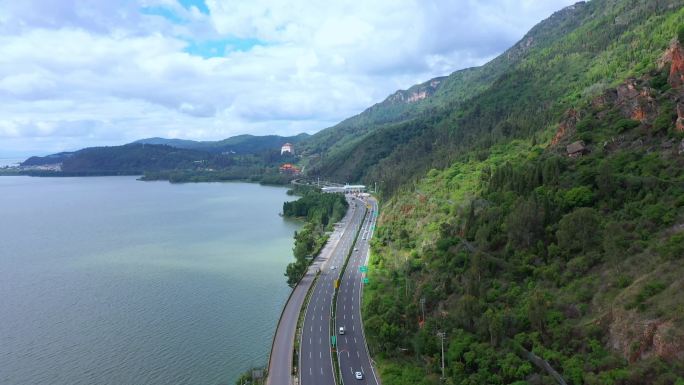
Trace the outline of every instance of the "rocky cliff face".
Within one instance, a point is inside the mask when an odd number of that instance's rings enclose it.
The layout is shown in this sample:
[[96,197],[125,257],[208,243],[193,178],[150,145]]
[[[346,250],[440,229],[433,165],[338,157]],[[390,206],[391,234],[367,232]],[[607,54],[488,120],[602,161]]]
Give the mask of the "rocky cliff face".
[[670,65],[668,81],[671,87],[678,88],[684,84],[684,49],[678,40],[673,40],[669,47],[659,61],[659,67],[661,68],[668,64]]
[[414,86],[407,90],[400,90],[391,95],[386,99],[385,103],[413,103],[427,98],[433,95],[442,83],[445,78],[435,78],[425,83]]
[[662,69],[669,65],[669,69],[668,84],[674,89],[679,89],[676,98],[676,105],[677,119],[675,123],[677,131],[684,132],[684,89],[682,89],[682,85],[684,85],[684,48],[679,41],[673,40],[670,45],[670,46],[660,59],[658,63],[659,70]]
[[[658,61],[657,65],[659,71],[667,71],[667,82],[671,89],[663,91],[651,87],[654,75],[645,76],[640,78],[629,78],[615,88],[608,89],[591,101],[588,109],[596,112],[596,117],[600,122],[604,121],[610,111],[617,111],[622,118],[629,119],[639,122],[646,128],[653,127],[656,120],[663,114],[670,114],[664,106],[668,100],[675,105],[676,118],[671,123],[677,132],[684,132],[684,47],[677,41],[673,41],[670,46]],[[569,109],[559,123],[556,133],[551,142],[551,146],[556,146],[566,138],[570,138],[575,134],[575,128],[585,112]],[[667,115],[662,117],[667,120]],[[567,139],[564,144],[571,140]]]
[[645,319],[636,312],[618,309],[613,311],[609,328],[609,346],[614,350],[620,352],[623,357],[631,363],[652,357],[658,357],[667,361],[684,360],[684,336],[679,328],[675,326],[673,322],[667,320],[653,319]]

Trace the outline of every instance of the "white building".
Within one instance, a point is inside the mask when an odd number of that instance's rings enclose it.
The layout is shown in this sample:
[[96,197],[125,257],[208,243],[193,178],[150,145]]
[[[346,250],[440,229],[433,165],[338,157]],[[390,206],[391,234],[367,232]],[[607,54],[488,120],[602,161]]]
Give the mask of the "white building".
[[365,192],[366,186],[362,185],[348,185],[340,186],[322,187],[322,191],[326,193],[343,193],[347,194],[352,193],[360,193]]
[[293,144],[289,143],[285,143],[281,148],[281,155],[282,155],[287,152],[291,154],[292,155],[294,155],[294,148]]

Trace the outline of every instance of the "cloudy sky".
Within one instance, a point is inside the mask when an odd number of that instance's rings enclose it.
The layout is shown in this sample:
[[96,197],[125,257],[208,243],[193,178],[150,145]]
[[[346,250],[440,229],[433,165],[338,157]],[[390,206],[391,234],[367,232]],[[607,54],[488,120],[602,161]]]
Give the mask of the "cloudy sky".
[[576,0],[286,0],[0,0],[0,158],[50,153],[96,145],[115,145],[150,136],[213,140],[244,133],[289,135],[304,132],[313,133],[359,112],[398,89],[466,67],[483,64],[520,39],[530,27]]

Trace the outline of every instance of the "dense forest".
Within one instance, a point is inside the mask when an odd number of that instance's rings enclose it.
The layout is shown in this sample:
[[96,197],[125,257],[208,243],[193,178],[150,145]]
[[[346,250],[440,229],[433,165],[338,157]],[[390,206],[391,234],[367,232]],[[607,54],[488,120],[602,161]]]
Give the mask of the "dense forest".
[[342,194],[333,194],[323,193],[317,190],[308,189],[300,199],[283,203],[283,216],[305,219],[306,223],[294,236],[295,241],[293,252],[295,260],[286,267],[287,284],[293,288],[305,273],[314,258],[320,251],[328,239],[326,232],[331,230],[333,225],[344,217],[348,207],[348,203]]
[[[382,213],[373,243],[369,284],[364,291],[364,320],[370,349],[385,384],[548,384],[560,378],[570,384],[684,384],[684,253],[684,26],[683,1],[596,0],[563,9],[534,28],[517,45],[486,65],[420,85],[418,90],[433,87],[416,103],[396,95],[360,114],[309,139],[310,151],[322,151],[318,161],[310,163],[308,172],[347,181],[378,182],[383,200]],[[442,341],[445,353],[444,381],[440,380]]]
[[[143,175],[142,180],[167,180],[173,183],[223,181],[239,180],[260,182],[268,184],[287,184],[295,177],[290,174],[280,174],[279,167],[285,163],[296,163],[299,158],[288,153],[280,154],[281,137],[256,137],[248,136],[249,141],[241,136],[242,142],[230,141],[241,152],[218,152],[214,149],[224,147],[207,147],[206,143],[223,145],[232,138],[219,142],[198,142],[166,140],[151,140],[157,142],[171,143],[180,147],[165,144],[133,143],[121,146],[87,148],[73,152],[55,154],[43,157],[32,157],[21,163],[26,169],[22,173],[34,176],[83,176],[106,175]],[[59,164],[59,170],[46,170],[35,167]],[[204,143],[204,147],[195,145]]]

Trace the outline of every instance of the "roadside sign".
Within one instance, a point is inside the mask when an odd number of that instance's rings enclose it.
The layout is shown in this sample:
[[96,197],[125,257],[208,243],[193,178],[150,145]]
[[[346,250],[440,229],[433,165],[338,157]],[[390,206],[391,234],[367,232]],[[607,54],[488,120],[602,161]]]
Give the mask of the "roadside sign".
[[331,338],[331,344],[332,346],[336,346],[336,335],[332,335]]
[[368,284],[369,282],[369,278],[365,277],[364,276],[363,280],[362,280],[364,284]]
[[364,273],[368,271],[368,267],[365,265],[359,267],[360,272]]

